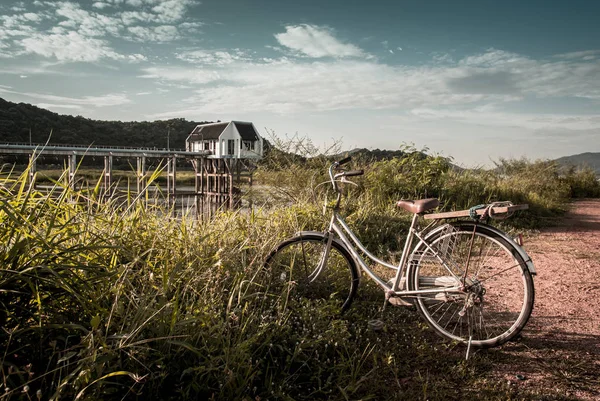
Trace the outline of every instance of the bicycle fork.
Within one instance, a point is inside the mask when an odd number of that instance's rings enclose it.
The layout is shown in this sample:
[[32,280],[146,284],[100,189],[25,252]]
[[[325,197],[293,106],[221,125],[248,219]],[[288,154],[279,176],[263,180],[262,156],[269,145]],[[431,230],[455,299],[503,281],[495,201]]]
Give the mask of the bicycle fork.
[[329,231],[325,233],[326,240],[326,244],[324,249],[321,255],[321,257],[316,269],[308,276],[310,284],[311,283],[316,280],[322,272],[326,267],[327,262],[333,238],[333,234]]

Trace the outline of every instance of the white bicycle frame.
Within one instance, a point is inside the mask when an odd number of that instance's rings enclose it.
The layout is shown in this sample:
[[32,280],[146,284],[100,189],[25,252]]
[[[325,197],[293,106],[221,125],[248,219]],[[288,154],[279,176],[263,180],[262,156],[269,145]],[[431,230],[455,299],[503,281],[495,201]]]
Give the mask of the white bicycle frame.
[[[322,266],[318,266],[315,276],[319,274],[322,268],[325,268],[326,258],[329,252],[334,233],[346,247],[359,267],[383,289],[388,296],[406,296],[422,294],[436,294],[442,292],[460,292],[464,287],[461,282],[461,278],[455,274],[444,259],[425,241],[421,232],[416,229],[418,214],[414,215],[412,221],[405,243],[401,259],[398,266],[393,265],[382,260],[370,253],[351,230],[338,212],[334,210],[328,231],[329,237]],[[418,238],[448,272],[449,276],[444,277],[438,288],[421,290],[405,290],[406,285],[402,285],[402,279],[406,277],[408,259],[414,237]],[[387,282],[380,277],[369,267],[356,249],[357,249],[370,260],[377,264],[396,271],[395,278]],[[456,286],[449,285],[451,282],[446,277],[450,277],[455,280]],[[431,277],[432,280],[441,279]]]
[[[385,291],[387,297],[396,296],[408,296],[422,294],[430,294],[460,292],[464,289],[463,279],[455,274],[438,252],[429,245],[425,239],[422,232],[417,231],[418,214],[414,214],[404,247],[400,262],[398,266],[393,265],[382,260],[370,253],[351,230],[338,212],[341,199],[341,192],[337,185],[338,178],[342,177],[340,182],[347,182],[345,173],[333,174],[333,169],[337,167],[339,163],[334,163],[329,169],[329,173],[334,189],[338,195],[336,203],[327,233],[327,244],[319,264],[311,276],[311,281],[315,280],[326,267],[327,260],[333,239],[334,233],[348,250],[359,267]],[[440,285],[436,289],[413,290],[402,289],[408,285],[402,283],[402,279],[406,280],[407,264],[414,236],[417,237],[448,272],[450,276],[442,277],[431,277],[431,283]],[[396,271],[395,277],[391,283],[385,281],[374,272],[365,262],[356,249],[357,247],[366,257],[377,264]],[[457,285],[450,285],[454,279]]]

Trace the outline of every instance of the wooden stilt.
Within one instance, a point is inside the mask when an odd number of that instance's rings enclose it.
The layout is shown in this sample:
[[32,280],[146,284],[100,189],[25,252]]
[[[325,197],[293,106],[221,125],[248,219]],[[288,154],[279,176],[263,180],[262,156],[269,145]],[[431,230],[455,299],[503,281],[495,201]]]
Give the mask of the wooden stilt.
[[74,189],[75,189],[75,175],[77,167],[77,157],[75,153],[73,153],[68,156],[68,184],[69,188]]
[[137,157],[137,169],[136,173],[137,179],[137,192],[138,194],[142,192],[142,191],[146,192],[146,160],[145,156],[141,156]]
[[109,194],[111,190],[112,180],[112,173],[113,157],[114,156],[110,155],[104,157],[104,170],[103,174],[104,182],[104,188],[105,194]]
[[36,166],[36,162],[37,156],[36,158],[35,150],[33,153],[29,155],[29,167],[28,180],[28,184],[33,188],[31,189],[35,189]]

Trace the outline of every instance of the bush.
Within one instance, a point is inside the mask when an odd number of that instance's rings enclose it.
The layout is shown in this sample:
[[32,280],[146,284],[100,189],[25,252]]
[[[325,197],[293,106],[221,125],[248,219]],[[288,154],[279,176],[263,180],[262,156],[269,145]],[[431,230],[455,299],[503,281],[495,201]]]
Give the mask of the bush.
[[573,198],[595,198],[600,197],[600,179],[592,168],[583,168],[569,167],[564,174],[563,180],[570,188],[570,196]]

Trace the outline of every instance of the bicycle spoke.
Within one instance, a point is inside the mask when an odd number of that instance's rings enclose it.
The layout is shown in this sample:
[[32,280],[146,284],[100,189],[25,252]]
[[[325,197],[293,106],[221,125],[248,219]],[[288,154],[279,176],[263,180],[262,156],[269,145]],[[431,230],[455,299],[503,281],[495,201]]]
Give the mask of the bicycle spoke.
[[[432,327],[441,334],[446,337],[467,343],[471,337],[472,346],[490,346],[505,341],[516,334],[524,325],[531,311],[531,301],[527,291],[533,291],[531,282],[521,268],[523,263],[517,252],[511,251],[509,242],[502,242],[477,231],[473,234],[473,225],[469,225],[467,229],[461,231],[457,230],[442,234],[429,246],[443,254],[445,264],[455,272],[460,271],[469,263],[467,274],[461,302],[451,302],[457,299],[452,297],[442,304],[432,303],[423,298],[417,299],[417,305]],[[446,275],[447,267],[432,257],[432,251],[426,248],[417,260],[417,276],[414,280],[416,289],[432,289],[426,283]]]

